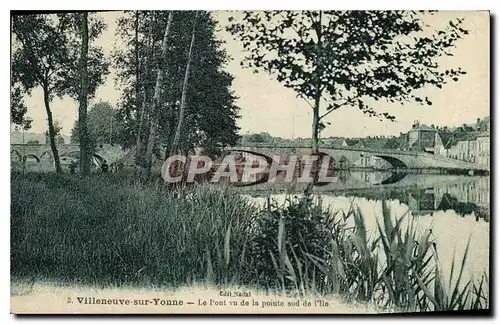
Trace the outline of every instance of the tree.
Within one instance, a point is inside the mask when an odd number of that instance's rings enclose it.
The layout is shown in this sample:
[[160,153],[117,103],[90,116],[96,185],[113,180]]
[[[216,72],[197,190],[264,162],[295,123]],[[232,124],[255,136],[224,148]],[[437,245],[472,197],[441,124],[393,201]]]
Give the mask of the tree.
[[[142,15],[149,19],[144,67],[144,79],[142,85],[142,97],[143,97],[138,126],[135,159],[136,173],[141,176],[148,173],[150,163],[152,156],[150,160],[146,155],[149,137],[148,134],[143,132],[143,125],[147,117],[147,121],[151,121],[151,117],[145,115],[149,98],[150,87],[152,76],[154,47],[153,30],[153,15],[150,13]],[[135,29],[135,46],[136,64],[140,65],[138,59],[139,55],[139,41],[138,37],[139,29],[139,12],[137,11],[135,19],[136,20]],[[140,77],[140,69],[137,65],[135,79],[136,83],[135,87],[136,93],[137,108],[140,92],[138,91],[141,80]]]
[[27,107],[24,102],[22,92],[22,90],[19,85],[13,85],[11,88],[11,123],[13,123],[17,129],[27,130],[27,129],[31,128],[32,118],[26,115],[27,111]]
[[87,128],[87,102],[88,98],[87,82],[88,76],[87,71],[89,44],[88,21],[88,12],[84,12],[80,14],[81,24],[81,42],[80,65],[80,71],[81,81],[79,99],[79,131],[80,153],[80,171],[83,176],[90,174],[91,155],[92,155]]
[[[79,14],[63,13],[55,15],[38,14],[34,15],[21,15],[12,17],[12,28],[14,36],[13,43],[12,80],[14,89],[18,88],[22,95],[30,95],[34,88],[42,87],[44,103],[47,115],[49,139],[57,173],[62,171],[55,138],[56,134],[50,104],[55,96],[61,97],[68,95],[75,99],[79,97],[81,86],[79,63]],[[93,47],[89,49],[87,61],[88,71],[87,88],[89,96],[93,95],[98,86],[103,82],[105,76],[108,72],[108,65],[100,48]],[[102,21],[94,17],[90,19],[89,30],[89,40],[94,40],[99,36],[105,26]]]
[[45,16],[39,15],[28,15],[24,16],[12,16],[13,27],[13,31],[17,41],[14,48],[14,54],[12,68],[14,84],[18,84],[24,93],[30,94],[33,88],[41,86],[43,91],[44,101],[48,122],[48,133],[50,137],[50,143],[54,159],[57,172],[62,172],[55,140],[55,132],[50,104],[55,93],[62,92],[60,86],[64,81],[59,73],[68,65],[68,47],[62,34],[62,30],[65,26],[67,22],[65,19],[59,20],[55,23]]
[[[197,12],[186,12],[176,13],[178,24],[174,25],[173,36],[178,40],[173,47],[173,53],[178,55],[174,56],[179,65],[179,71],[173,82],[180,87],[170,88],[170,98],[175,99],[168,114],[163,117],[163,134],[169,134],[162,137],[162,142],[167,143],[167,147],[172,147],[175,134],[176,127],[169,126],[170,132],[167,128],[169,118],[172,125],[177,125],[181,114],[181,103],[178,98],[182,98],[182,87],[186,84],[185,116],[179,136],[179,143],[177,150],[187,152],[197,147],[202,147],[208,154],[217,155],[223,147],[236,145],[239,138],[238,134],[239,128],[236,123],[238,117],[239,108],[236,103],[237,98],[231,88],[233,76],[225,71],[224,69],[230,58],[224,48],[223,43],[216,36],[217,25],[209,12],[201,11]],[[193,31],[195,40],[192,50],[189,72],[189,82],[185,83],[184,79],[191,46]]]
[[[452,56],[450,49],[467,31],[461,27],[463,19],[450,21],[448,26],[441,30],[435,30],[431,37],[421,33],[426,27],[424,20],[429,13],[402,11],[270,11],[262,12],[246,11],[242,19],[236,20],[232,17],[228,29],[242,44],[248,53],[241,65],[274,75],[284,86],[292,89],[311,106],[313,112],[312,135],[312,151],[318,153],[318,132],[326,126],[321,120],[332,112],[344,106],[352,106],[371,116],[393,120],[396,118],[385,112],[377,112],[370,103],[372,99],[376,101],[384,99],[390,102],[401,102],[413,100],[421,104],[432,104],[429,98],[423,99],[415,95],[415,90],[431,85],[440,88],[451,80],[457,81],[459,75],[466,73],[459,68],[444,71],[439,68],[438,59],[443,56]],[[327,105],[321,110],[322,103]]]
[[193,29],[191,35],[191,40],[188,53],[186,66],[182,88],[179,116],[176,129],[172,143],[171,148],[171,154],[174,153],[178,145],[186,108],[186,100],[190,69],[192,58],[193,48],[195,40],[196,24],[198,13],[196,13],[194,21]]
[[[61,137],[62,126],[61,126],[59,121],[57,120],[56,119],[53,123],[53,134],[54,138],[52,138],[52,137],[49,131],[47,131],[44,133],[46,137],[46,144],[50,144],[52,141],[53,140],[58,144],[62,142],[61,141],[62,135]],[[64,139],[63,139],[62,143],[63,145],[64,143]]]
[[157,74],[152,106],[151,104],[150,121],[149,136],[146,148],[146,164],[142,171],[142,177],[145,178],[150,175],[151,170],[153,149],[155,145],[158,120],[157,111],[159,110],[162,103],[161,93],[165,76],[165,70],[167,69],[168,57],[167,52],[168,40],[173,17],[173,12],[170,10],[163,37],[160,60],[158,61]]
[[[171,151],[182,110],[184,114],[176,150],[186,152],[198,147],[214,152],[227,145],[234,145],[238,139],[236,122],[239,108],[235,105],[236,98],[230,89],[233,77],[223,69],[229,58],[220,41],[215,35],[216,24],[209,12],[177,11],[173,12],[165,56],[160,53],[170,12],[141,12],[128,12],[119,18],[117,32],[126,45],[125,49],[118,49],[113,55],[119,84],[123,91],[118,107],[118,114],[123,126],[120,138],[123,147],[132,147],[136,145],[137,152],[141,152],[136,140],[138,135],[142,133],[143,143],[152,143],[153,152],[157,153],[162,149],[167,157]],[[154,108],[154,116],[151,120],[151,108],[157,77],[159,65],[165,70],[164,80],[160,86],[160,106]],[[194,30],[196,42],[193,44],[189,72],[189,82],[184,82],[191,44]],[[153,138],[155,142],[149,140],[150,120],[156,121],[156,127]],[[184,83],[185,92],[184,106],[181,103]],[[138,158],[144,158],[146,153],[142,148],[142,154],[138,154]],[[196,28],[194,28],[194,18],[197,14]],[[137,58],[139,58],[139,73],[137,69]],[[146,105],[144,98],[148,98]]]
[[[122,126],[116,115],[116,112],[110,104],[106,102],[100,102],[91,107],[91,108],[88,112],[87,120],[88,134],[88,141],[92,149],[98,144],[109,143],[114,144],[119,142],[119,135],[121,132]],[[79,121],[76,120],[71,133],[71,143],[79,143],[80,139],[79,128]]]
[[261,143],[265,142],[265,140],[263,136],[259,134],[251,134],[248,138],[249,142],[254,143]]

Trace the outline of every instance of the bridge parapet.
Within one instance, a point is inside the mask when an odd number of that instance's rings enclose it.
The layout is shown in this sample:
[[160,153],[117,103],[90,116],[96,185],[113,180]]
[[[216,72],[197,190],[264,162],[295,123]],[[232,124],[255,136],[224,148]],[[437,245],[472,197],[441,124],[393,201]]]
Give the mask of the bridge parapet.
[[[378,149],[363,147],[332,146],[330,147],[321,147],[319,151],[327,154],[338,162],[340,159],[347,160],[351,163],[367,156],[375,156],[387,161],[395,168],[426,169],[452,169],[482,171],[489,171],[488,167],[486,166],[450,158],[425,152],[384,149]],[[257,146],[245,146],[228,148],[228,150],[242,150],[252,152],[257,152],[271,157],[281,154],[293,154],[302,155],[311,154],[312,150],[310,148],[285,146],[268,146],[261,145]]]
[[[52,151],[50,145],[38,144],[11,144],[11,152],[17,152],[17,154],[26,156],[30,155],[34,156],[39,160],[43,155],[48,154],[48,156],[52,157]],[[110,163],[114,162],[118,160],[127,153],[121,147],[109,144],[102,144],[96,146],[96,155]],[[57,145],[57,147],[60,157],[67,155],[72,155],[80,151],[80,146],[77,144],[64,144],[62,145]]]

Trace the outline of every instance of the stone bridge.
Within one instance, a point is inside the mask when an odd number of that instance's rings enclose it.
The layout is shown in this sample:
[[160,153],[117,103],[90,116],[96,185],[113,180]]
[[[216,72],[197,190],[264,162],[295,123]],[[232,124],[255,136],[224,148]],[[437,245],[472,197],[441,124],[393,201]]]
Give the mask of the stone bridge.
[[[478,171],[483,172],[489,170],[486,166],[445,157],[426,152],[408,151],[385,149],[377,149],[362,147],[333,146],[328,148],[320,148],[319,151],[330,156],[333,167],[342,168],[348,168],[361,159],[372,156],[380,158],[386,161],[395,169],[440,169],[455,170]],[[226,151],[239,152],[250,154],[257,153],[272,158],[275,156],[296,154],[299,158],[304,155],[310,155],[312,151],[308,148],[260,146],[253,146],[244,146],[227,148]]]
[[[15,161],[17,160],[21,161],[23,156],[30,160],[38,162],[48,162],[53,163],[53,157],[50,145],[38,144],[30,145],[32,144],[11,144],[11,160]],[[126,153],[119,145],[101,144],[97,146],[94,156],[96,163],[100,164],[104,161],[109,164],[120,160]],[[61,164],[69,164],[74,158],[79,158],[80,148],[78,144],[65,144],[61,145],[56,145],[60,156]]]
[[[328,155],[332,158],[331,162],[333,167],[339,169],[352,167],[356,161],[367,157],[374,156],[382,159],[386,161],[395,169],[438,169],[476,171],[484,172],[489,170],[486,166],[445,157],[424,152],[383,149],[377,149],[362,147],[333,146],[328,148],[320,148],[320,152]],[[248,154],[259,154],[271,158],[278,156],[295,154],[299,157],[311,154],[311,148],[286,147],[282,146],[278,147],[252,144],[251,146],[243,146],[226,148],[225,152],[240,152]],[[45,145],[11,144],[11,160],[21,159],[23,155],[38,162],[46,160],[53,162],[52,153],[50,145]],[[105,161],[109,164],[122,160],[126,156],[128,151],[123,150],[119,145],[103,144],[98,145],[94,156],[99,164]],[[80,150],[79,145],[73,144],[57,145],[62,164],[69,164],[71,160],[78,157]]]

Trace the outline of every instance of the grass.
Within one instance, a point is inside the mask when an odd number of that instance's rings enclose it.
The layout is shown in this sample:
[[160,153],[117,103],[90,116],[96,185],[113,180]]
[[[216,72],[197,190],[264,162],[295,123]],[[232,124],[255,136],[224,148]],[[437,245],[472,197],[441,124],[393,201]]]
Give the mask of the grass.
[[46,175],[30,175],[26,177],[14,175],[12,181],[12,203],[11,207],[12,235],[12,272],[23,276],[35,274],[42,277],[52,277],[62,280],[73,279],[84,283],[122,284],[129,283],[146,284],[151,282],[175,286],[200,280],[200,273],[206,274],[208,280],[225,281],[236,280],[240,272],[231,261],[242,253],[244,242],[236,239],[245,235],[244,231],[250,224],[254,208],[227,190],[214,193],[207,186],[197,191],[195,196],[192,191],[163,192],[111,176],[78,180],[69,176]]
[[[304,295],[339,296],[349,302],[371,303],[382,309],[406,311],[425,311],[467,309],[484,309],[489,307],[488,278],[484,275],[479,282],[464,281],[462,277],[466,254],[454,278],[444,279],[429,230],[419,235],[411,219],[403,226],[405,216],[394,219],[384,202],[383,221],[378,226],[378,233],[369,237],[361,213],[354,208],[345,213],[325,210],[318,201],[301,198],[290,198],[285,206],[270,203],[264,208],[257,208],[231,188],[208,186],[166,188],[159,183],[141,184],[117,174],[96,175],[83,179],[69,175],[12,173],[11,235],[11,276],[20,280],[54,280],[58,282],[103,286],[159,286],[175,288],[192,285],[239,286]],[[352,218],[355,226],[349,225]]]

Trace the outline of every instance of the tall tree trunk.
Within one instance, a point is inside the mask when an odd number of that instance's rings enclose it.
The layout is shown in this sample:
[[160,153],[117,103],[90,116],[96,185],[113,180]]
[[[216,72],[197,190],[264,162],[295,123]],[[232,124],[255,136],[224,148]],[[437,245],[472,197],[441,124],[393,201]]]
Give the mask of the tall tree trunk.
[[187,92],[189,75],[190,68],[192,57],[192,51],[194,46],[195,38],[196,24],[198,13],[197,11],[195,18],[194,25],[192,30],[192,34],[191,41],[188,54],[188,58],[185,73],[182,90],[181,101],[180,106],[178,123],[172,144],[171,149],[171,155],[176,152],[180,137],[180,133],[181,131],[185,113]]
[[[138,41],[139,33],[139,12],[137,9],[136,13],[135,30],[135,42],[136,76],[135,74],[136,82],[135,88],[136,96],[136,111],[139,112],[140,101],[139,97],[140,97],[140,77],[139,54],[139,39]],[[144,108],[143,106],[140,114],[139,125],[137,136],[136,145],[136,156],[138,151],[140,142],[140,134],[142,126],[142,121]]]
[[52,114],[50,106],[50,102],[49,97],[48,88],[44,86],[43,88],[44,96],[44,102],[46,110],[48,123],[50,144],[53,156],[56,170],[57,173],[62,173],[62,169],[56,144],[55,139],[56,134],[53,122]]
[[[145,167],[145,140],[142,127],[144,122],[145,116],[145,112],[148,102],[148,89],[150,78],[151,70],[151,64],[153,53],[153,40],[152,22],[150,21],[148,30],[147,41],[147,54],[144,66],[145,76],[142,87],[143,91],[143,99],[140,113],[138,129],[136,147],[135,163],[136,175],[141,176]],[[138,48],[135,49],[138,51]],[[138,42],[136,45],[138,46]]]
[[319,129],[319,125],[320,117],[319,119],[320,102],[322,94],[321,83],[321,75],[322,73],[321,68],[322,34],[322,27],[321,23],[322,17],[322,13],[323,12],[319,11],[319,19],[318,26],[316,30],[317,36],[318,37],[316,61],[316,83],[315,87],[316,87],[315,101],[313,111],[312,136],[312,153],[314,154],[319,153],[319,142],[318,137]]
[[169,157],[171,150],[171,141],[173,138],[173,116],[172,111],[171,109],[168,113],[165,123],[166,135],[167,140],[165,144],[164,153],[164,160],[165,160]]
[[[312,172],[313,183],[317,183],[319,176],[319,172],[322,162],[322,157],[319,153],[319,126],[320,118],[319,113],[320,109],[320,105],[322,94],[321,78],[322,72],[322,64],[321,60],[322,50],[322,27],[321,23],[322,17],[322,13],[323,12],[319,11],[319,16],[318,25],[316,31],[318,39],[316,55],[316,74],[315,87],[316,89],[314,106],[313,111],[312,136],[312,154],[318,154],[318,160],[314,161]],[[311,191],[311,188],[307,189]]]
[[312,135],[312,153],[315,154],[319,152],[319,141],[318,137],[319,123],[319,115],[320,101],[320,97],[316,95],[313,111]]
[[140,93],[139,80],[140,76],[139,49],[139,10],[137,10],[135,14],[135,59],[136,69],[135,74],[136,84],[135,86],[136,98],[135,104],[136,102],[136,109],[138,109],[140,102],[139,95],[140,97]]
[[92,155],[87,125],[87,75],[87,68],[88,46],[89,41],[88,30],[88,13],[84,11],[81,15],[81,33],[82,41],[81,48],[80,67],[81,85],[79,103],[79,129],[80,151],[80,173],[85,176],[90,174],[91,155]]
[[162,87],[165,74],[165,62],[162,60],[165,60],[167,55],[167,47],[168,39],[170,28],[173,18],[173,12],[170,10],[164,34],[161,51],[161,59],[158,68],[156,83],[154,92],[152,108],[150,114],[150,123],[149,136],[147,144],[146,153],[146,168],[145,173],[142,177],[149,176],[152,164],[152,157],[155,141],[158,122],[156,117],[156,113],[159,108],[161,104],[161,87]]

